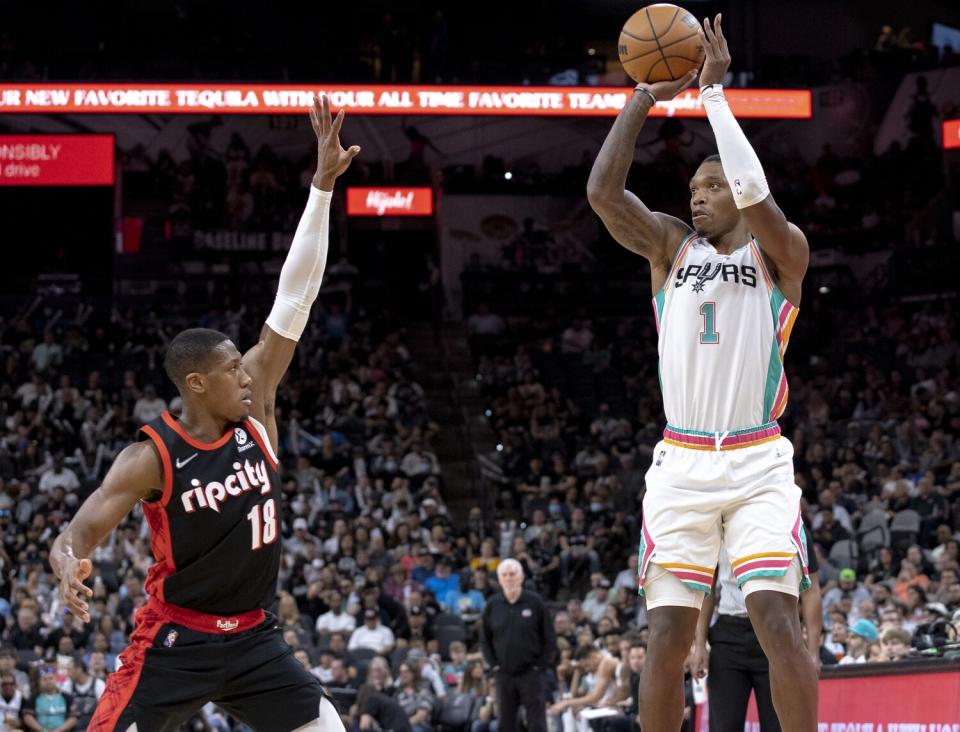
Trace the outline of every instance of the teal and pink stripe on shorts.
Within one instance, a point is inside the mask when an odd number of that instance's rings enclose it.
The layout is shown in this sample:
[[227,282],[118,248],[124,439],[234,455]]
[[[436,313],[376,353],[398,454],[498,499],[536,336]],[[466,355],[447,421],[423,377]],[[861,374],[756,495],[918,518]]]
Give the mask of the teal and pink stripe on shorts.
[[795,557],[799,557],[801,563],[802,575],[800,587],[801,592],[811,587],[811,581],[809,577],[808,560],[804,528],[799,513],[790,535],[790,540],[794,547],[794,551],[770,552],[762,552],[746,556],[732,562],[733,573],[738,585],[742,587],[745,582],[758,577],[781,577],[785,575]]
[[655,543],[650,536],[645,523],[642,526],[641,542],[639,549],[639,557],[638,572],[639,578],[638,591],[641,596],[643,595],[643,586],[646,570],[655,547]]
[[770,422],[759,426],[745,429],[726,432],[707,432],[684,429],[667,424],[663,433],[663,440],[668,444],[699,450],[728,450],[749,447],[778,439],[781,433],[779,425],[775,422]]

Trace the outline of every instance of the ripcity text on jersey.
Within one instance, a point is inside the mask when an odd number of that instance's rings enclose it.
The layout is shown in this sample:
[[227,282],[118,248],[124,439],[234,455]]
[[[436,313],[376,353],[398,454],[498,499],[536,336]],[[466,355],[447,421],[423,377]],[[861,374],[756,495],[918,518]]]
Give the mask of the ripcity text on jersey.
[[274,600],[280,559],[281,486],[277,460],[262,424],[251,418],[229,426],[223,437],[209,444],[193,439],[167,411],[140,429],[152,441],[160,454],[164,478],[162,498],[141,504],[150,527],[155,564],[150,568],[145,588],[149,596],[166,603],[210,615],[232,616],[267,607]]
[[798,309],[788,302],[771,277],[755,239],[730,254],[721,254],[706,240],[693,233],[682,242],[663,288],[655,295],[653,303],[658,330],[659,374],[668,426],[664,436],[667,442],[705,449],[725,449],[747,446],[776,438],[780,434],[775,422],[784,411],[789,397],[783,359]]

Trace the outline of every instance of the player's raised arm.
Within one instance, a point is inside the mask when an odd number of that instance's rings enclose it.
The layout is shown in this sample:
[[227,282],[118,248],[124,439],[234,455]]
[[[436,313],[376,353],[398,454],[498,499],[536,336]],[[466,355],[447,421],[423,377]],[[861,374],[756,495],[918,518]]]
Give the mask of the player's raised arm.
[[723,93],[722,82],[731,61],[727,43],[721,28],[721,16],[717,15],[713,24],[706,18],[699,32],[706,51],[706,60],[700,77],[701,95],[717,144],[725,176],[733,194],[735,203],[746,219],[763,252],[773,262],[779,284],[786,297],[795,305],[799,303],[801,284],[809,262],[809,249],[806,239],[798,227],[789,223],[771,195],[760,161],[732,113]]
[[274,398],[278,384],[287,370],[295,349],[308,320],[311,307],[318,294],[325,267],[329,245],[329,213],[335,180],[346,171],[352,160],[361,150],[357,145],[343,150],[338,136],[344,119],[344,110],[340,110],[335,119],[331,118],[328,97],[315,98],[310,114],[311,123],[318,142],[318,166],[312,182],[309,197],[281,272],[275,303],[261,333],[260,342],[243,356],[243,367],[252,378],[253,399],[252,416],[265,424],[273,447],[277,448],[277,430],[273,413]]
[[587,194],[590,205],[599,216],[610,233],[622,246],[647,258],[655,268],[664,267],[668,271],[673,251],[668,251],[672,242],[675,246],[690,229],[685,223],[665,214],[651,212],[638,197],[625,188],[627,176],[634,157],[637,138],[651,108],[655,102],[672,99],[692,82],[696,74],[695,69],[679,80],[638,85],[615,121],[603,144],[589,176]]
[[85,622],[89,622],[88,599],[93,591],[82,583],[93,569],[89,557],[95,548],[108,536],[139,501],[163,490],[163,475],[159,456],[150,441],[133,443],[120,452],[98,489],[85,501],[67,527],[56,539],[50,553],[51,566],[60,583],[60,598],[66,607]]

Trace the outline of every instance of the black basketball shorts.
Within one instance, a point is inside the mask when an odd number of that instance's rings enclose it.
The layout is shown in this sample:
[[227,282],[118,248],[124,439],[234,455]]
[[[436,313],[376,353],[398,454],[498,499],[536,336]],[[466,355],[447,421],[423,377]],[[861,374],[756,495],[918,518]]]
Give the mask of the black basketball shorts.
[[290,732],[317,718],[323,693],[319,680],[299,663],[282,637],[274,616],[267,614],[266,620],[250,630],[232,633],[203,633],[174,622],[147,607],[139,611],[130,646],[121,654],[117,671],[110,675],[94,716],[87,728],[89,732],[126,732],[135,722],[137,732],[174,732],[206,703],[211,701],[258,732]]

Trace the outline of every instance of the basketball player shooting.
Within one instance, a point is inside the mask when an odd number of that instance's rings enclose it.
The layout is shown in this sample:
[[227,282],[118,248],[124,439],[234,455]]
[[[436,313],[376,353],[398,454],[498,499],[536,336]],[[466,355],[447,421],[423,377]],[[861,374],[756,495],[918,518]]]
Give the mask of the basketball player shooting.
[[705,19],[699,33],[707,55],[700,75],[701,95],[720,153],[704,159],[689,184],[692,227],[674,217],[650,210],[624,187],[639,133],[654,102],[672,99],[694,80],[695,70],[679,80],[638,85],[604,142],[588,181],[588,200],[617,242],[650,261],[664,409],[668,422],[646,477],[639,573],[641,592],[646,595],[650,628],[648,664],[657,671],[641,676],[639,713],[644,732],[675,732],[681,725],[683,710],[683,665],[691,647],[700,607],[712,584],[721,542],[726,546],[753,625],[769,661],[773,701],[785,732],[816,731],[817,675],[798,622],[797,597],[809,584],[798,488],[794,482],[793,449],[776,424],[788,401],[783,359],[799,302],[810,250],[802,232],[786,219],[770,194],[761,164],[727,104],[721,84],[731,60],[718,15],[713,24]]
[[86,622],[90,620],[88,600],[93,591],[82,583],[92,573],[91,553],[139,502],[150,527],[154,563],[146,580],[147,604],[137,612],[135,631],[107,685],[88,729],[97,732],[172,732],[210,700],[259,731],[322,730],[343,732],[338,712],[323,693],[318,680],[298,663],[266,608],[274,601],[280,560],[281,493],[277,459],[278,430],[274,413],[275,391],[289,365],[319,289],[327,257],[329,212],[334,182],[348,167],[360,148],[343,149],[339,140],[343,110],[332,120],[327,98],[316,99],[309,115],[318,143],[318,165],[305,209],[281,272],[276,300],[256,345],[243,355],[225,334],[206,329],[183,330],[168,345],[163,366],[182,397],[183,411],[179,421],[167,413],[141,428],[142,440],[123,449],[101,484],[54,543],[50,559],[65,607]]

